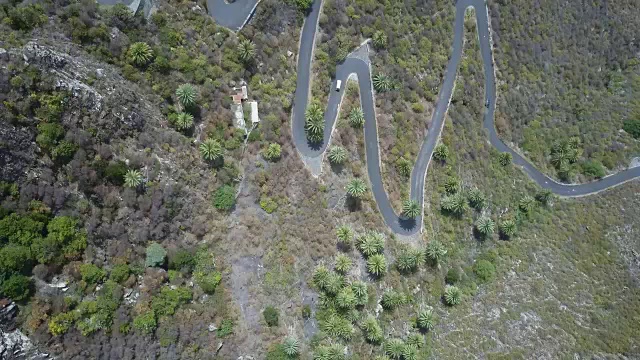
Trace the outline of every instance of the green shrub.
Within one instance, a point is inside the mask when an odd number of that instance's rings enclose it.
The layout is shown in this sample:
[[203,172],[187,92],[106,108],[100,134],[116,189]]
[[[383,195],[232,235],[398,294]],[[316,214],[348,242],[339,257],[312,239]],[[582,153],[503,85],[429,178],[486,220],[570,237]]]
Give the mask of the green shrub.
[[62,262],[63,258],[68,259],[74,259],[81,255],[87,244],[85,230],[79,228],[79,222],[75,218],[64,216],[54,217],[48,224],[47,227],[48,234],[46,238],[36,238],[32,246],[32,250],[37,260],[41,263]]
[[32,292],[32,282],[30,278],[24,275],[14,274],[7,279],[3,281],[0,287],[0,290],[4,296],[13,300],[17,302],[20,302],[29,298]]
[[0,249],[0,274],[22,273],[25,274],[30,271],[33,265],[34,258],[29,247],[15,244],[8,244],[1,248]]
[[40,123],[37,127],[38,131],[38,135],[36,137],[36,142],[43,150],[48,151],[54,148],[58,141],[63,137],[65,132],[63,127],[61,125],[54,123]]
[[43,7],[39,4],[35,5],[31,4],[32,5],[10,7],[7,12],[8,18],[7,16],[8,23],[13,29],[27,31],[44,24],[48,21],[47,17],[44,13]]
[[156,317],[173,315],[178,307],[188,302],[192,299],[192,295],[191,290],[185,287],[178,287],[175,289],[166,286],[161,289],[161,293],[153,298],[151,305]]
[[473,270],[477,277],[481,282],[489,282],[494,278],[495,274],[495,268],[494,264],[486,260],[479,260],[473,265]]
[[229,185],[224,185],[219,187],[214,194],[214,199],[213,203],[214,207],[220,210],[228,211],[232,209],[235,204],[235,197],[236,193],[235,188]]
[[624,121],[623,126],[624,131],[625,131],[630,134],[633,138],[638,139],[640,139],[640,118],[636,118],[638,119],[628,119]]
[[155,316],[153,311],[148,311],[141,314],[134,318],[133,323],[133,327],[137,330],[145,334],[151,334],[157,328],[157,324]]
[[194,256],[190,251],[183,249],[179,249],[177,252],[169,257],[169,269],[177,270],[182,271],[188,273],[192,272],[196,264],[196,260]]
[[215,270],[215,261],[214,256],[211,252],[205,251],[199,251],[196,255],[196,262],[194,276],[196,282],[203,290],[206,294],[213,294],[221,281],[222,275],[220,272]]
[[606,172],[604,166],[599,161],[591,160],[587,160],[581,164],[582,173],[587,176],[595,178],[601,178],[605,176]]
[[452,268],[450,268],[447,272],[445,279],[445,283],[452,285],[460,281],[462,276],[459,269],[456,267]]
[[310,318],[312,314],[312,310],[310,305],[309,304],[305,304],[302,308],[302,318],[305,319],[305,320]]
[[146,249],[146,258],[145,265],[148,267],[162,267],[165,263],[167,252],[161,245],[153,241]]
[[276,211],[278,207],[278,205],[274,200],[269,197],[262,196],[260,201],[260,205],[263,210],[269,214],[270,214]]
[[74,311],[70,312],[66,312],[60,313],[52,317],[51,318],[48,323],[48,328],[50,333],[55,336],[58,336],[66,333],[76,320],[78,316],[78,313]]
[[220,325],[216,331],[216,333],[217,337],[222,338],[227,336],[233,333],[234,322],[230,319],[223,319]]
[[263,312],[263,314],[266,324],[270,327],[278,326],[279,320],[279,311],[275,308],[272,306],[267,306]]
[[106,271],[92,264],[82,264],[79,270],[83,281],[84,281],[88,284],[96,284],[103,281],[106,277]]
[[117,283],[121,283],[127,280],[129,277],[131,271],[129,265],[127,264],[119,264],[115,266],[114,266],[110,274],[110,280],[111,280]]
[[115,185],[120,186],[124,184],[124,177],[127,172],[128,168],[124,161],[115,161],[117,162],[112,162],[108,164],[104,170],[104,176],[107,181]]
[[79,148],[77,144],[65,140],[61,140],[51,151],[51,155],[53,160],[61,163],[65,163],[71,160],[73,156],[78,149]]

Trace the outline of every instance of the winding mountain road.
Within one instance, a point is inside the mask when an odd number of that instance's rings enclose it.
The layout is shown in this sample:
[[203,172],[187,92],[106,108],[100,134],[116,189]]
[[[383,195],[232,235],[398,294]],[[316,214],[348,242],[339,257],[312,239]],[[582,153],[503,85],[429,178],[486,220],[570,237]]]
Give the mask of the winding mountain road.
[[[360,99],[365,118],[364,128],[367,168],[373,194],[385,222],[398,235],[413,235],[422,229],[422,214],[414,219],[409,219],[395,213],[384,189],[382,179],[375,106],[367,44],[363,45],[347,57],[345,61],[336,68],[336,80],[341,80],[344,85],[341,91],[331,89],[324,116],[325,122],[324,141],[319,144],[308,143],[304,129],[306,108],[308,103],[311,83],[313,51],[322,0],[315,0],[303,26],[298,57],[297,84],[293,106],[292,124],[293,140],[303,160],[314,174],[318,175],[321,169],[322,159],[331,137],[348,78],[353,75],[357,76],[360,92]],[[475,8],[478,35],[483,62],[485,79],[485,110],[483,124],[488,132],[490,143],[501,152],[512,153],[514,164],[520,166],[528,176],[540,186],[560,196],[574,197],[589,195],[640,177],[640,167],[631,168],[590,183],[576,185],[559,183],[544,174],[522,156],[504,143],[497,134],[494,123],[496,96],[495,76],[487,5],[484,0],[457,0],[456,7],[453,48],[428,132],[422,144],[410,178],[410,196],[420,204],[424,204],[424,187],[426,174],[433,151],[442,130],[446,113],[453,93],[458,66],[462,56],[464,36],[464,15],[467,8]],[[220,0],[208,0],[209,12],[220,25],[233,24],[232,29],[240,29],[253,12],[258,0],[240,0],[230,4]]]

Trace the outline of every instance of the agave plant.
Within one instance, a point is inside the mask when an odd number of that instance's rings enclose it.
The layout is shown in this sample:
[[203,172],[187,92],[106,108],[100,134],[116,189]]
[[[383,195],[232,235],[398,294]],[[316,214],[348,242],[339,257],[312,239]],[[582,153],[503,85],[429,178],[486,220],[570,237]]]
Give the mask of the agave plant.
[[215,139],[210,138],[203,141],[200,145],[199,149],[202,157],[206,160],[210,161],[214,161],[220,159],[223,155],[223,149],[221,144]]
[[321,290],[323,290],[327,288],[329,282],[330,272],[324,265],[320,265],[316,267],[316,268],[313,275],[313,282],[316,287]]
[[426,260],[432,263],[436,264],[444,259],[444,257],[447,253],[447,250],[442,243],[437,240],[431,240],[427,245],[425,252]]
[[180,85],[176,91],[176,96],[179,102],[183,107],[187,108],[195,105],[197,96],[197,91],[195,87],[191,84],[187,83]]
[[353,230],[347,225],[342,225],[337,228],[336,232],[337,240],[338,238],[338,243],[342,244],[346,246],[351,246],[351,244],[353,237]]
[[346,189],[348,195],[353,198],[358,199],[362,198],[365,194],[367,190],[367,188],[363,180],[359,178],[355,178],[350,181],[347,186]]
[[382,297],[381,302],[382,307],[387,310],[391,310],[395,309],[404,303],[404,295],[393,290],[385,291]]
[[461,290],[455,286],[449,285],[448,284],[445,288],[444,293],[444,300],[446,305],[451,306],[457,305],[461,302],[462,294]]
[[348,320],[341,317],[335,314],[332,314],[326,319],[321,323],[321,328],[324,332],[330,336],[336,338],[338,337],[348,341],[353,335],[354,331],[353,325]]
[[402,354],[402,356],[403,360],[417,360],[418,354],[418,347],[412,344],[406,344],[403,349]]
[[256,48],[255,43],[248,39],[244,39],[239,42],[237,48],[238,56],[241,61],[247,62],[253,59],[256,53]]
[[368,257],[382,252],[384,248],[384,237],[381,233],[375,232],[370,232],[360,237],[358,244],[358,248],[362,253],[366,257]]
[[537,193],[535,197],[537,201],[545,205],[549,203],[553,196],[551,190],[546,189],[542,189]]
[[264,151],[263,155],[267,160],[272,161],[279,159],[281,155],[281,148],[280,144],[276,143],[271,143]]
[[336,295],[344,285],[345,283],[343,276],[339,274],[331,272],[328,277],[327,284],[324,289],[328,294],[332,295]]
[[424,258],[422,253],[420,250],[412,248],[402,250],[396,260],[396,265],[399,270],[406,273],[415,271],[419,265],[423,263]]
[[344,274],[348,272],[353,264],[352,260],[346,255],[344,254],[339,254],[336,256],[335,263],[335,270],[339,273]]
[[449,151],[448,147],[444,144],[440,144],[435,147],[433,155],[435,159],[441,162],[445,162],[449,156]]
[[418,314],[416,320],[416,325],[421,329],[427,331],[429,331],[433,329],[434,325],[433,313],[431,309],[427,308],[418,312]]
[[466,211],[467,207],[467,203],[465,198],[462,193],[456,193],[456,194],[444,196],[441,202],[441,209],[457,216],[461,216]]
[[450,176],[446,181],[444,185],[445,189],[445,190],[448,194],[452,194],[457,193],[460,188],[460,182],[458,178],[453,176]]
[[138,170],[136,169],[132,169],[134,170],[129,170],[125,173],[124,178],[124,182],[126,186],[132,188],[136,188],[141,185],[143,181],[143,177],[142,173]]
[[329,151],[328,157],[330,162],[333,164],[338,165],[342,164],[346,161],[347,157],[347,152],[343,147],[337,146],[333,146]]
[[362,330],[367,341],[374,344],[377,344],[382,341],[383,337],[383,333],[381,328],[376,318],[372,315],[368,315],[361,325]]
[[406,199],[403,203],[403,215],[409,218],[413,219],[420,215],[421,209],[421,208],[417,201],[415,200],[410,199]]
[[507,238],[509,238],[515,234],[516,230],[516,222],[511,219],[508,219],[501,221],[499,225],[499,230],[500,234],[501,234]]
[[398,171],[403,177],[407,178],[410,176],[411,172],[411,162],[403,157],[401,157],[397,160],[396,165],[396,167]]
[[367,286],[364,282],[360,281],[356,281],[351,284],[351,288],[353,292],[356,297],[356,305],[361,306],[363,306],[367,304],[368,300],[368,290]]
[[387,44],[387,36],[383,31],[379,30],[375,32],[374,33],[372,38],[374,47],[379,49],[384,48]]
[[373,86],[376,91],[379,92],[386,92],[392,90],[393,86],[392,80],[384,74],[382,73],[377,73],[379,74],[374,75],[372,79]]
[[292,336],[287,336],[284,341],[282,345],[283,350],[288,356],[293,357],[299,355],[300,346],[300,342],[299,341],[296,337]]
[[343,352],[343,348],[338,344],[333,344],[331,345],[321,345],[317,347],[313,354],[313,360],[345,360]]
[[357,304],[357,299],[351,288],[352,287],[345,287],[340,290],[336,296],[336,304],[339,308],[343,309],[354,309]]
[[176,129],[183,131],[187,130],[193,127],[193,115],[192,115],[188,113],[180,112],[182,113],[178,113],[176,118],[175,125]]
[[367,271],[371,274],[375,276],[382,276],[386,271],[386,260],[383,254],[375,254],[367,259]]
[[504,153],[500,153],[498,160],[499,164],[504,167],[505,167],[511,164],[512,162],[512,157],[511,153],[507,152],[502,152]]
[[424,346],[425,340],[423,335],[418,333],[411,333],[407,338],[407,342],[406,340],[407,345],[415,346],[418,350],[419,349],[423,346]]
[[319,104],[313,102],[307,109],[305,115],[305,130],[308,140],[312,142],[319,142],[323,139],[324,133],[324,117],[323,112]]
[[468,196],[469,202],[472,207],[477,210],[480,210],[485,207],[486,203],[486,197],[479,189],[475,188],[469,191]]
[[484,237],[487,237],[494,233],[495,227],[494,221],[490,218],[486,216],[481,216],[476,222],[476,228],[479,233]]
[[392,360],[401,360],[405,346],[404,342],[400,339],[395,338],[388,341],[384,344],[384,348],[385,354],[389,356]]
[[352,127],[357,128],[361,128],[364,124],[365,120],[363,110],[359,107],[355,107],[353,108],[352,108],[348,116],[349,123]]
[[535,205],[535,200],[532,196],[527,195],[520,199],[520,200],[518,204],[519,209],[524,213],[528,213],[532,211]]
[[149,63],[153,57],[153,51],[147,43],[143,42],[137,42],[132,44],[129,48],[129,60],[134,64],[138,66],[143,66]]

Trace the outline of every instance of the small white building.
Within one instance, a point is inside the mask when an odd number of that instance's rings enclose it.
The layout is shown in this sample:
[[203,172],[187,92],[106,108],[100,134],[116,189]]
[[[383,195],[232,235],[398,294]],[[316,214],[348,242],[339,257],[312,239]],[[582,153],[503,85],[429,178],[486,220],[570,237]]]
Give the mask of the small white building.
[[255,124],[260,122],[258,111],[258,106],[257,101],[251,101],[249,102],[251,109],[251,118],[252,124]]

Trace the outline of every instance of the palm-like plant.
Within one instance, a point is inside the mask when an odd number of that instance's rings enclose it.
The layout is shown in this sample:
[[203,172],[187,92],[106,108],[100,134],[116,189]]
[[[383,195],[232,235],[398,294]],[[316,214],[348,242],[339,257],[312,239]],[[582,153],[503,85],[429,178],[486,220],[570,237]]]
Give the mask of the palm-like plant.
[[407,338],[407,342],[406,340],[407,345],[415,346],[418,350],[419,349],[423,346],[425,341],[424,336],[418,333],[411,333]]
[[543,189],[539,191],[538,191],[535,197],[537,201],[541,203],[542,204],[546,205],[549,203],[553,196],[551,190],[547,189]]
[[367,286],[364,282],[360,281],[357,281],[351,284],[351,288],[353,292],[356,297],[356,304],[359,306],[363,306],[367,304],[368,300],[368,290]]
[[298,355],[299,355],[300,346],[300,342],[299,341],[296,337],[292,336],[287,336],[282,344],[283,350],[288,357],[294,357]]
[[406,199],[403,203],[403,215],[407,217],[412,219],[417,217],[420,214],[421,210],[420,206],[416,200],[408,199]]
[[342,225],[337,228],[336,232],[337,240],[338,238],[338,243],[342,244],[346,246],[350,246],[352,241],[353,235],[353,230],[347,225]]
[[276,143],[271,143],[264,151],[263,155],[267,160],[272,161],[279,159],[281,155],[281,148],[280,144]]
[[197,97],[197,90],[192,84],[186,83],[179,86],[176,91],[176,96],[179,102],[183,107],[187,108],[195,105]]
[[516,230],[516,222],[510,219],[507,219],[502,221],[499,225],[499,229],[500,233],[501,234],[506,237],[509,238],[515,234]]
[[403,360],[417,360],[418,353],[418,349],[416,345],[410,344],[406,344],[403,350],[402,355]]
[[193,115],[189,114],[190,113],[180,112],[182,113],[178,113],[176,118],[175,125],[176,129],[183,131],[190,129],[193,125],[193,119],[194,119]]
[[217,140],[210,138],[202,142],[199,147],[200,152],[202,157],[206,160],[210,161],[214,161],[222,158],[223,154],[223,149],[221,144]]
[[457,216],[461,216],[466,211],[467,207],[467,203],[465,198],[462,193],[456,193],[456,194],[445,196],[442,199],[441,203],[441,207],[444,211],[448,212]]
[[340,290],[336,296],[336,304],[339,308],[344,309],[354,309],[357,304],[357,299],[351,288],[352,287],[345,287]]
[[525,196],[521,198],[518,204],[519,209],[523,212],[525,213],[529,213],[533,210],[535,203],[535,199],[529,195],[525,195]]
[[382,297],[381,302],[382,307],[387,310],[391,310],[395,309],[403,304],[405,299],[403,294],[397,292],[393,290],[385,291]]
[[431,240],[427,245],[425,250],[425,254],[426,260],[434,264],[436,264],[444,259],[445,255],[447,254],[447,250],[442,243],[437,240]]
[[415,271],[419,265],[423,263],[424,258],[423,254],[420,250],[411,248],[409,249],[405,249],[397,256],[396,263],[397,268],[402,272],[406,273]]
[[327,280],[327,284],[324,289],[327,293],[331,295],[335,295],[341,290],[345,283],[344,278],[339,274],[331,272]]
[[368,315],[361,325],[366,340],[371,343],[376,344],[382,341],[383,337],[383,333],[381,328],[376,318],[372,315]]
[[132,44],[129,48],[129,60],[134,64],[138,66],[143,66],[149,63],[149,62],[153,57],[153,51],[147,43],[143,42],[137,42]]
[[344,274],[348,272],[349,271],[353,264],[352,260],[346,255],[344,254],[339,254],[336,256],[335,263],[335,270],[339,273]]
[[495,228],[495,224],[494,221],[490,218],[486,216],[482,216],[477,220],[475,225],[477,230],[483,237],[487,237],[494,233]]
[[136,188],[141,185],[143,181],[143,177],[142,173],[138,170],[136,169],[132,169],[134,170],[129,170],[125,173],[124,178],[125,187],[126,186],[132,188]]
[[401,360],[405,346],[404,342],[400,339],[395,338],[388,341],[384,344],[384,348],[385,354],[389,356],[392,360]]
[[363,180],[358,178],[356,178],[351,180],[348,184],[346,188],[347,194],[351,197],[355,199],[359,199],[363,197],[365,194],[367,190],[367,188]]
[[479,189],[475,188],[469,191],[468,196],[469,202],[472,207],[477,210],[482,210],[484,207],[486,203],[486,197]]
[[333,344],[331,345],[321,345],[317,347],[313,354],[313,360],[345,360],[345,357],[343,353],[343,349],[341,345],[337,344]]
[[460,182],[458,178],[453,176],[449,176],[444,185],[446,193],[450,194],[457,193],[460,188]]
[[374,47],[380,49],[386,47],[387,43],[387,37],[386,33],[380,30],[379,30],[374,33],[372,38]]
[[505,167],[511,164],[512,162],[512,154],[508,152],[502,152],[504,153],[500,153],[498,160],[501,166]]
[[449,285],[448,284],[445,288],[444,293],[444,300],[446,305],[451,306],[457,305],[461,302],[462,294],[461,290],[455,286]]
[[375,276],[379,276],[383,275],[386,271],[386,260],[383,254],[375,254],[367,259],[367,271],[371,274]]
[[353,336],[354,330],[353,326],[348,320],[341,317],[337,315],[333,314],[326,319],[321,324],[321,329],[331,337],[338,337],[343,339],[348,340]]
[[383,73],[379,73],[375,75],[374,75],[372,79],[373,86],[376,91],[379,92],[385,92],[389,91],[393,88],[393,84],[391,79],[384,74]]
[[368,257],[382,252],[384,248],[384,244],[385,240],[383,234],[376,232],[370,232],[362,236],[359,239],[357,246],[364,256]]
[[256,47],[254,43],[248,39],[244,39],[239,42],[237,48],[238,56],[241,61],[247,62],[253,59],[256,53]]
[[305,130],[308,140],[312,142],[319,142],[323,139],[324,133],[324,115],[320,105],[316,103],[312,103],[307,109],[305,115]]
[[364,124],[365,120],[363,110],[359,107],[356,107],[352,108],[348,116],[349,124],[354,128],[361,128]]
[[329,151],[328,157],[330,162],[333,164],[338,165],[342,164],[346,161],[347,157],[347,152],[343,147],[337,146],[333,146]]
[[403,177],[407,178],[410,176],[411,172],[411,162],[403,157],[401,157],[397,160],[396,165],[396,167],[398,171]]
[[448,159],[449,155],[449,151],[448,147],[444,144],[440,144],[435,147],[433,157],[437,160],[441,162],[445,162]]
[[316,268],[313,275],[313,282],[316,287],[321,290],[323,290],[327,288],[329,282],[330,272],[324,265],[320,265],[316,267]]
[[434,325],[434,321],[433,314],[432,310],[427,308],[420,311],[418,313],[416,320],[416,325],[421,329],[425,331],[429,331],[433,329]]

